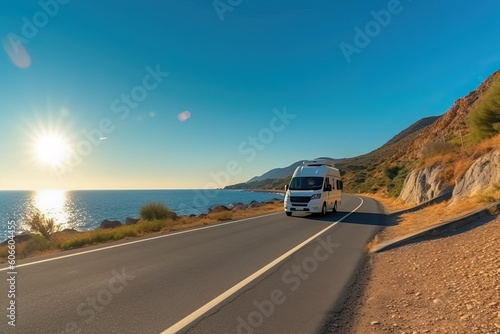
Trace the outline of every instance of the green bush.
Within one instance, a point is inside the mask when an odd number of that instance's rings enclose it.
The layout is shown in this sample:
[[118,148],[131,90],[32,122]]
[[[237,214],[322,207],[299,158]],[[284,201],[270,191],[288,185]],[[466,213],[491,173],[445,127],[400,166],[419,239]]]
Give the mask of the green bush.
[[160,202],[156,202],[143,205],[140,209],[140,219],[145,220],[151,221],[152,220],[157,220],[176,219],[177,217],[176,213],[170,210],[167,206]]
[[53,218],[48,218],[38,210],[36,210],[32,213],[31,213],[27,220],[27,224],[32,232],[39,233],[48,240],[51,241],[51,237],[53,233],[57,231],[57,227],[54,222]]
[[402,165],[397,165],[395,166],[389,167],[384,170],[384,172],[386,179],[388,192],[390,196],[394,197],[398,197],[401,192],[406,178],[408,173],[408,171],[406,167]]
[[500,80],[493,81],[493,82],[487,91],[479,101],[477,106],[469,113],[467,121],[469,128],[470,134],[474,141],[479,142],[500,133]]

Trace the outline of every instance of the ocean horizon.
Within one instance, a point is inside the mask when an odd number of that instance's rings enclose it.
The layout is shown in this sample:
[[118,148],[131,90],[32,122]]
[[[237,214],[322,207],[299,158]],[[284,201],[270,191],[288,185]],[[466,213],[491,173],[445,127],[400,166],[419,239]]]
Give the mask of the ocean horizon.
[[5,240],[7,236],[7,222],[14,220],[17,224],[17,234],[26,230],[23,223],[29,214],[37,209],[48,217],[53,218],[60,229],[70,228],[82,231],[97,228],[104,219],[113,220],[118,220],[124,223],[127,217],[139,218],[139,210],[142,205],[153,202],[161,202],[179,215],[185,215],[206,213],[208,209],[216,205],[227,205],[237,202],[247,204],[253,201],[263,201],[275,198],[283,198],[282,194],[239,190],[207,189],[136,189],[132,190],[72,190],[4,191],[0,191],[0,240]]

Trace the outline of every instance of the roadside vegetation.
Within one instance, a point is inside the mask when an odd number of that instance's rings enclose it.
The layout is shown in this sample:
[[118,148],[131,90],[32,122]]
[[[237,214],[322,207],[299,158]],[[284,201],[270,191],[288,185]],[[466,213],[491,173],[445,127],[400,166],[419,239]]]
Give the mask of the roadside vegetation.
[[27,224],[31,231],[39,234],[49,241],[51,241],[52,234],[57,231],[57,227],[54,222],[53,218],[48,218],[38,210],[37,210],[29,216],[27,220]]
[[160,202],[151,203],[141,206],[139,214],[141,219],[146,221],[159,220],[169,220],[169,219],[173,220],[177,219],[176,213],[172,211],[164,204]]
[[[160,203],[149,203],[140,208],[140,220],[134,225],[124,225],[111,229],[98,228],[94,230],[78,232],[74,231],[57,231],[54,221],[39,213],[32,214],[26,222],[31,230],[29,234],[16,237],[16,256],[20,259],[43,254],[79,248],[86,246],[135,237],[144,236],[155,233],[162,233],[197,227],[210,225],[226,221],[242,219],[280,211],[284,210],[282,202],[270,203],[257,207],[210,213],[192,217],[186,216],[179,217],[164,205]],[[0,246],[0,262],[5,262],[8,255],[7,243],[3,242]]]
[[500,80],[498,77],[491,85],[487,92],[481,98],[478,104],[470,113],[468,120],[468,125],[470,132],[470,140],[477,143],[494,136],[500,133]]

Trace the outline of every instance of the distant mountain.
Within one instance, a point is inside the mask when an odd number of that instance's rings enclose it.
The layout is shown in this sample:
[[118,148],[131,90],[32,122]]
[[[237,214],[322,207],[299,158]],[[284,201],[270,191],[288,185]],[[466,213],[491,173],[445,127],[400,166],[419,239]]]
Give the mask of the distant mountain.
[[[282,168],[276,168],[269,171],[265,173],[260,176],[256,176],[245,182],[248,183],[259,181],[263,181],[269,179],[280,179],[285,178],[291,176],[297,167],[302,165],[305,160],[300,160],[286,167]],[[320,157],[316,159],[327,159],[332,160],[335,162],[342,160],[343,159],[334,159],[326,157]]]
[[285,178],[291,175],[295,171],[296,167],[302,165],[304,160],[301,160],[283,168],[276,168],[269,171],[259,176],[256,176],[247,181],[246,183],[248,183],[267,180],[268,179],[280,179]]

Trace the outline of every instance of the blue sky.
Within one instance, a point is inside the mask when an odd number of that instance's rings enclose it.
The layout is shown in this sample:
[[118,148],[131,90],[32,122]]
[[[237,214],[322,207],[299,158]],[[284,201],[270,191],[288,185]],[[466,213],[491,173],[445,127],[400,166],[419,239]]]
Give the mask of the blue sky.
[[[5,0],[0,3],[0,33],[3,43],[0,59],[0,189],[201,188],[243,182],[272,168],[286,166],[298,160],[326,156],[338,158],[356,156],[376,149],[397,133],[422,117],[442,114],[458,99],[477,87],[486,77],[500,67],[500,53],[498,16],[500,5],[497,1],[334,1],[321,0],[301,1],[222,0],[164,1],[110,1],[104,4],[94,1],[59,0],[23,1]],[[36,148],[42,137],[53,134],[64,139],[67,149],[66,160],[51,164],[41,163]],[[345,44],[357,50],[346,54]],[[178,114],[191,116],[181,121]]]

